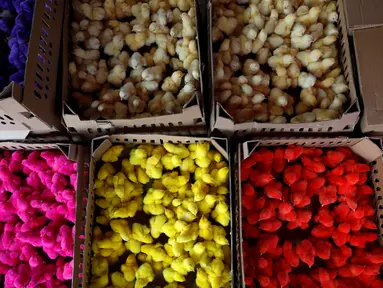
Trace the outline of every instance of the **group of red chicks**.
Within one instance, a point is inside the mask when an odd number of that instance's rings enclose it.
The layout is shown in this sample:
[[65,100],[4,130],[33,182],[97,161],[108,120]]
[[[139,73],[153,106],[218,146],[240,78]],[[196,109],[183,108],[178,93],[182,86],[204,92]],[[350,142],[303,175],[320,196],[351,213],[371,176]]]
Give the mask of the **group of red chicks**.
[[374,190],[366,183],[371,168],[349,149],[344,147],[332,149],[305,148],[301,146],[289,146],[270,149],[263,147],[254,152],[241,163],[243,249],[245,281],[247,287],[296,287],[313,288],[317,287],[336,288],[370,287],[374,288],[383,287],[383,282],[380,278],[380,269],[383,262],[383,249],[377,245],[378,232],[373,201]]

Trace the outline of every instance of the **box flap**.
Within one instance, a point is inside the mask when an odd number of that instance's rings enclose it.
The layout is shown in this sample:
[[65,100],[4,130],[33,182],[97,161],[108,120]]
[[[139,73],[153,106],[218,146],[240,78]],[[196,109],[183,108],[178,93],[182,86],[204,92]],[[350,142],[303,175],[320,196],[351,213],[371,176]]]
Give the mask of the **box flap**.
[[382,150],[374,143],[369,139],[368,138],[364,138],[359,142],[350,147],[350,148],[353,152],[369,162],[375,161],[378,158],[382,156]]
[[383,0],[344,0],[345,4],[345,12],[348,24],[348,30],[352,31],[356,29],[370,28],[372,27],[383,26]]
[[364,119],[363,123],[368,127],[370,125],[378,125],[383,124],[383,120],[382,116],[383,110],[383,82],[381,79],[381,67],[383,67],[383,59],[381,56],[383,49],[383,27],[379,28],[359,30],[354,32],[354,41],[356,58],[359,77],[359,83],[361,95],[364,103]]

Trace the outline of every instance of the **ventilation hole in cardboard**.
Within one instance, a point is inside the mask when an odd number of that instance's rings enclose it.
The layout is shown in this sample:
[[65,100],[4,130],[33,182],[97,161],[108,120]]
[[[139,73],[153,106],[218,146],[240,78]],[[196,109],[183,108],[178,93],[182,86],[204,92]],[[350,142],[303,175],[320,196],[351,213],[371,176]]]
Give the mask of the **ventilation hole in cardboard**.
[[40,94],[35,90],[34,91],[34,95],[40,99],[42,98]]
[[294,132],[295,130],[292,128],[291,127],[290,132]]
[[280,132],[284,132],[284,128],[282,128],[281,127]]
[[322,128],[320,128],[316,131],[321,132],[322,132]]
[[135,144],[138,140],[137,139],[133,139],[133,141]]
[[45,39],[41,36],[40,37],[40,41],[45,45],[43,46],[47,46],[47,43]]
[[48,53],[49,56],[52,56],[52,52],[50,50]]
[[46,28],[42,28],[41,31],[44,36],[48,38],[48,34],[46,30],[44,29]]
[[48,77],[47,75],[46,79],[49,83],[50,80],[49,75]]
[[179,126],[182,126],[183,124],[182,120],[181,122],[180,120],[178,123]]
[[375,168],[373,171],[374,174],[377,174],[378,172]]
[[372,161],[371,163],[374,167],[377,163],[376,161]]
[[142,143],[146,143],[146,140],[144,139],[143,138]]
[[15,122],[10,122],[10,124],[15,125]]
[[274,132],[276,129],[275,128],[271,128],[270,131],[270,132]]
[[379,177],[378,179],[377,177],[374,181],[376,182],[374,183],[379,183],[380,181]]
[[1,121],[2,126],[3,125],[6,125],[7,123],[3,121]]
[[383,205],[379,205],[379,209],[383,209]]
[[161,146],[164,142],[161,138],[160,141]]
[[299,131],[299,132],[303,132],[304,130],[304,128],[300,128]]
[[37,82],[36,81],[34,82],[35,86],[41,90],[42,90],[42,86]]
[[333,129],[333,127],[330,127],[326,130],[329,132],[331,132]]
[[42,82],[43,80],[43,79],[41,75],[36,71],[36,75]]
[[308,132],[312,132],[313,130],[314,129],[310,128],[309,127]]
[[155,144],[155,140],[150,140],[150,143]]
[[168,123],[169,128],[170,127],[174,127],[174,124],[172,123]]

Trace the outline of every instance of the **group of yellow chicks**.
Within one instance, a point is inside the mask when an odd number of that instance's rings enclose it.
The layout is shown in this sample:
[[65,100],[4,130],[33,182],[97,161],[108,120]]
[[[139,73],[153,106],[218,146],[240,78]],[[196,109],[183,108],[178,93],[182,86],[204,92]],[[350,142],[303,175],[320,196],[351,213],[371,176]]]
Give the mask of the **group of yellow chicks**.
[[[91,287],[140,288],[148,285],[155,286],[155,278],[162,273],[163,278],[167,283],[166,288],[184,287],[188,273],[195,273],[196,287],[208,288],[231,287],[231,255],[229,242],[225,235],[230,221],[228,198],[229,168],[223,156],[206,142],[187,145],[168,143],[161,145],[142,144],[130,150],[129,155],[124,156],[125,147],[121,145],[111,146],[102,156],[102,163],[94,183],[96,202],[101,211],[96,218],[96,224],[93,233],[92,252],[93,250]],[[119,270],[110,273],[109,266],[118,266],[122,261],[126,263],[121,265]]]

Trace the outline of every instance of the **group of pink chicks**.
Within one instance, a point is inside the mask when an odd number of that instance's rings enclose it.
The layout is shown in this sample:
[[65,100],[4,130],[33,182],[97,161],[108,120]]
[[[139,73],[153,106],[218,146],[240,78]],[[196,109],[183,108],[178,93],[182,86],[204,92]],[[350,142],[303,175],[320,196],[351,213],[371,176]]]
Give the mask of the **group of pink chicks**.
[[4,275],[4,287],[52,287],[57,288],[68,287],[72,278],[75,212],[76,208],[77,164],[64,156],[60,151],[35,151],[31,152],[25,151],[4,151],[0,153],[0,275]]

